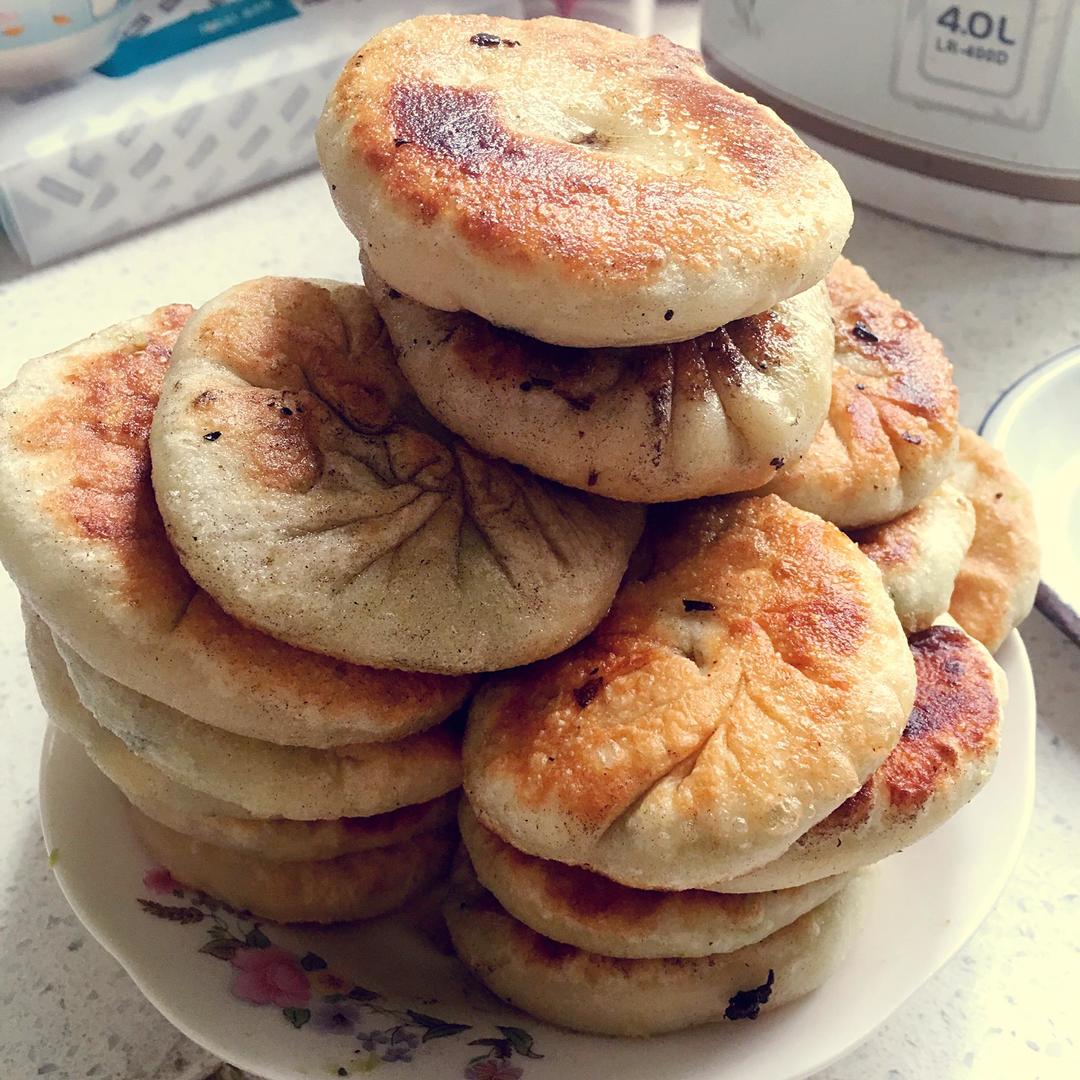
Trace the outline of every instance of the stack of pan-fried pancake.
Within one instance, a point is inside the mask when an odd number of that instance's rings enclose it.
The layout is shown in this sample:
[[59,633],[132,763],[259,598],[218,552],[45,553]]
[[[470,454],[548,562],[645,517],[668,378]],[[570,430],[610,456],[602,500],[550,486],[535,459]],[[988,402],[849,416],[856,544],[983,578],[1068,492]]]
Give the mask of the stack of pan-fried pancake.
[[375,915],[395,907],[434,881],[446,867],[454,842],[455,790],[460,782],[460,731],[448,718],[472,690],[469,678],[394,673],[362,667],[288,645],[234,619],[185,572],[166,535],[151,483],[148,431],[174,342],[191,309],[171,306],[28,364],[2,398],[3,558],[24,595],[30,658],[51,721],[80,740],[91,757],[132,802],[138,830],[149,846],[183,881],[264,916],[281,920],[329,921]]
[[712,81],[686,49],[568,20],[428,16],[379,33],[347,65],[317,131],[320,156],[338,210],[359,239],[366,285],[269,277],[234,287],[197,311],[171,306],[29,364],[0,399],[0,555],[24,594],[30,657],[46,709],[130,799],[141,838],[178,879],[273,920],[335,921],[381,914],[408,901],[445,873],[456,838],[454,791],[465,778],[447,920],[459,956],[493,991],[539,1016],[576,1029],[637,1036],[757,1013],[812,991],[840,961],[858,925],[868,866],[931,832],[971,798],[993,769],[1006,686],[991,653],[1030,608],[1039,566],[1029,496],[993,450],[957,424],[957,394],[941,343],[840,253],[851,223],[851,203],[837,175],[770,111]]

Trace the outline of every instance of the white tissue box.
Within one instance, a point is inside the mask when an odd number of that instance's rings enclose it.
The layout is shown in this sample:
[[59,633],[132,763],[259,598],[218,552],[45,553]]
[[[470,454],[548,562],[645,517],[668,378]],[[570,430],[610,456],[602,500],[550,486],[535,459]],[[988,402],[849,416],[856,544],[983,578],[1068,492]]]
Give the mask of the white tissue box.
[[521,9],[517,0],[252,0],[152,0],[140,5],[116,54],[88,76],[35,90],[0,93],[0,219],[20,257],[36,266],[89,248],[314,164],[313,129],[326,95],[348,57],[377,29],[420,13],[481,11],[517,16]]

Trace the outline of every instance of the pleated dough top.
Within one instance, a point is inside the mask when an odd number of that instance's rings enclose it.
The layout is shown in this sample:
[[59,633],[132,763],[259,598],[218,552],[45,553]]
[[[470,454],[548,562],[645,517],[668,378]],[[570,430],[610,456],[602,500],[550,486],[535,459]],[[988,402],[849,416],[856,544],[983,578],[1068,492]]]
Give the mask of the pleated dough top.
[[653,521],[643,546],[642,565],[624,584],[608,616],[587,640],[560,657],[493,680],[475,698],[465,738],[465,788],[478,817],[491,830],[526,853],[586,866],[630,886],[674,889],[704,887],[769,861],[859,788],[897,743],[916,692],[914,667],[907,643],[877,569],[840,530],[773,497],[748,498],[674,508]]
[[862,268],[841,257],[826,279],[835,322],[835,358],[829,414],[802,459],[786,462],[767,489],[843,527],[861,527],[889,521],[913,508],[950,476],[956,457],[959,395],[941,342],[910,312],[880,288]]
[[60,351],[26,363],[14,383],[0,394],[0,559],[33,606],[89,663],[109,677],[212,725],[268,741],[320,747],[400,737],[436,724],[460,706],[472,686],[472,679],[385,671],[346,663],[292,647],[231,618],[186,573],[168,541],[151,487],[148,433],[173,344],[192,309],[185,305],[173,305],[111,328]]
[[396,368],[388,335],[366,291],[361,286],[267,277],[233,287],[197,311],[178,340],[151,431],[154,488],[170,540],[193,578],[236,618],[290,644],[357,664],[455,674],[505,668],[549,656],[585,636],[607,610],[641,530],[641,508],[570,490],[475,451],[428,415]]

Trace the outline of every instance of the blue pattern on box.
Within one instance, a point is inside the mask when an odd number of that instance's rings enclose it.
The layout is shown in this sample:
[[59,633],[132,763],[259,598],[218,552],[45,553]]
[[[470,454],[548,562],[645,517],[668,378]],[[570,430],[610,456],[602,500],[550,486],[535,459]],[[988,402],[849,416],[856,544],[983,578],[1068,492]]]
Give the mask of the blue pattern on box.
[[127,76],[143,68],[216,41],[286,19],[298,17],[299,13],[291,0],[235,0],[208,10],[194,13],[179,21],[143,35],[131,36],[122,41],[112,56],[96,69],[100,74],[113,78]]

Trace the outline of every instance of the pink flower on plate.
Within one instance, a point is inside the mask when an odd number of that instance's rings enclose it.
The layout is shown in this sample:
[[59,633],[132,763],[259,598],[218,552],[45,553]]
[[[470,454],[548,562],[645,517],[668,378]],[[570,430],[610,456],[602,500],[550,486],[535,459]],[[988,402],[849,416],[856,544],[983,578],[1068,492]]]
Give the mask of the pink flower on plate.
[[521,1080],[523,1073],[522,1069],[508,1064],[500,1060],[489,1058],[470,1065],[464,1072],[465,1080]]
[[237,970],[231,989],[234,996],[256,1004],[272,1004],[282,1008],[303,1006],[309,1001],[311,993],[307,975],[292,954],[277,946],[239,949],[233,954],[230,962]]
[[172,876],[165,866],[158,865],[146,871],[143,877],[143,884],[149,890],[157,894],[169,894],[183,887]]

